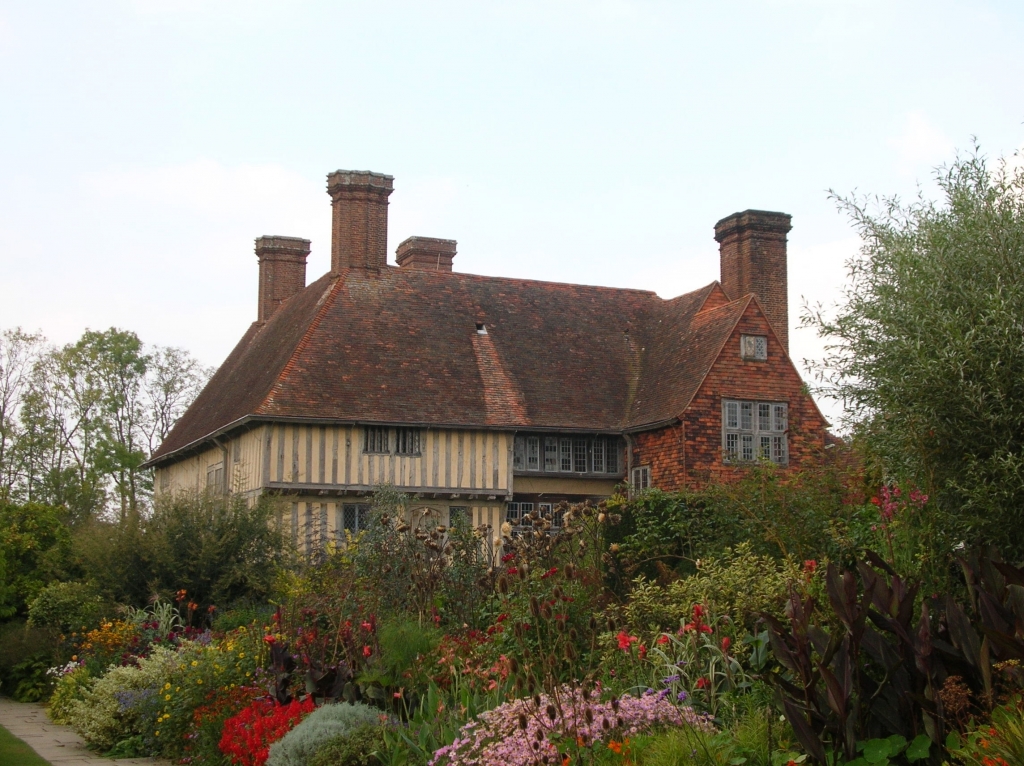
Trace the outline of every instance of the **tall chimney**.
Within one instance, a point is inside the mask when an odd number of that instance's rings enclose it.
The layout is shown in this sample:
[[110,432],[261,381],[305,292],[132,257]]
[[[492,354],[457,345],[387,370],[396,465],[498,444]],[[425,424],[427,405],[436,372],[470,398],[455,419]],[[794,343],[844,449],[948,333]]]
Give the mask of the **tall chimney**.
[[335,275],[345,268],[382,269],[386,267],[387,257],[387,214],[388,198],[393,190],[393,176],[366,171],[351,171],[339,170],[327,175],[327,189],[332,201],[332,232],[331,271]]
[[754,210],[748,210],[725,217],[715,225],[715,239],[720,245],[720,267],[722,287],[731,300],[735,300],[751,293],[756,295],[774,331],[788,355],[788,311],[787,234],[791,229],[791,216],[785,213]]
[[418,236],[412,236],[403,241],[396,250],[396,259],[399,267],[426,270],[451,272],[453,268],[453,259],[456,254],[457,241],[453,240]]
[[263,236],[255,241],[255,250],[259,263],[258,321],[262,323],[267,321],[278,309],[282,303],[305,288],[306,260],[310,250],[310,240],[292,237],[278,236]]

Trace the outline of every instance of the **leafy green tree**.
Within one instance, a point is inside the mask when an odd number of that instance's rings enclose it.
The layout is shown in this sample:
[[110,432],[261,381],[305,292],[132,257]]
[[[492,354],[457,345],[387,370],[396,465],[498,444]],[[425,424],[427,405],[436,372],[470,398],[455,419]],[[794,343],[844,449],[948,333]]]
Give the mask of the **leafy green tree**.
[[65,522],[63,509],[32,503],[21,505],[0,502],[0,620],[26,613],[27,606],[48,583],[64,575],[70,552],[70,534]]
[[1024,561],[1024,173],[1000,161],[994,169],[977,149],[936,172],[941,199],[935,202],[920,196],[909,204],[897,199],[836,198],[840,208],[849,215],[863,242],[860,254],[848,263],[849,279],[837,310],[829,316],[819,309],[806,311],[803,323],[815,327],[827,342],[827,354],[817,370],[826,392],[842,401],[849,411],[849,424],[882,481],[903,481],[924,489],[929,495],[938,569],[958,544],[994,543],[1012,560]]
[[68,507],[72,523],[79,523],[95,515],[111,512],[122,520],[147,509],[151,494],[151,476],[139,467],[163,439],[209,378],[210,372],[182,349],[145,346],[134,333],[113,328],[103,331],[86,331],[77,342],[58,348],[46,345],[44,338],[15,329],[0,334],[0,497],[19,502],[39,502]]
[[170,600],[179,589],[187,590],[189,599],[200,605],[224,605],[243,599],[262,601],[269,594],[279,566],[288,562],[290,550],[279,528],[277,498],[262,497],[251,506],[238,494],[226,497],[182,493],[171,497],[161,495],[149,517],[132,514],[117,520],[95,519],[75,530],[75,553],[83,580],[96,583],[103,596],[114,601],[142,606],[157,595]]

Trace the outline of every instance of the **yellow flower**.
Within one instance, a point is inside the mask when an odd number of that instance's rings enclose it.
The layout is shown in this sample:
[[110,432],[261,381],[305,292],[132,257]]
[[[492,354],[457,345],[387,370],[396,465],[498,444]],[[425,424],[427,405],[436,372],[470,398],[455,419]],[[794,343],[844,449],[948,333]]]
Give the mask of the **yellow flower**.
[[245,657],[245,653],[244,652],[240,652],[238,655],[239,658],[243,658]]
[[193,667],[197,667],[198,665],[198,661],[194,660],[191,662],[191,666]]
[[203,680],[201,679],[197,679],[197,684],[201,685],[203,682]]
[[158,730],[154,732],[155,736],[159,736],[160,734],[159,730]]
[[170,694],[166,694],[164,698],[166,700],[164,701],[169,701],[171,699],[171,695]]
[[169,682],[165,684],[164,688],[165,690],[169,690],[171,688],[171,684]]

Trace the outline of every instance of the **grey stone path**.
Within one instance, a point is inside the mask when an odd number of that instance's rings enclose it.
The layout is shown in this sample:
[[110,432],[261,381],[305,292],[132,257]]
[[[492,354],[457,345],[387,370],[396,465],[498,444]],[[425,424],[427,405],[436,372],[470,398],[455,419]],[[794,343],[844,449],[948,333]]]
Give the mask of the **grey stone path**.
[[81,738],[69,727],[51,723],[42,704],[20,703],[0,696],[0,725],[33,748],[43,759],[56,766],[170,766],[167,761],[149,758],[123,759],[107,759],[87,750]]

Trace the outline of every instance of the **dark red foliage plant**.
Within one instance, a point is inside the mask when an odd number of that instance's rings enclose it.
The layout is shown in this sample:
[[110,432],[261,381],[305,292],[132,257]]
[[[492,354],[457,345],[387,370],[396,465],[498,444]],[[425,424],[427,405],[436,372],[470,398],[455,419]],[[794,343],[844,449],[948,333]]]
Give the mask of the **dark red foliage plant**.
[[294,700],[285,706],[269,699],[256,700],[236,715],[226,719],[219,747],[235,766],[264,766],[268,757],[270,745],[279,740],[316,707],[312,698],[308,697],[303,701]]

